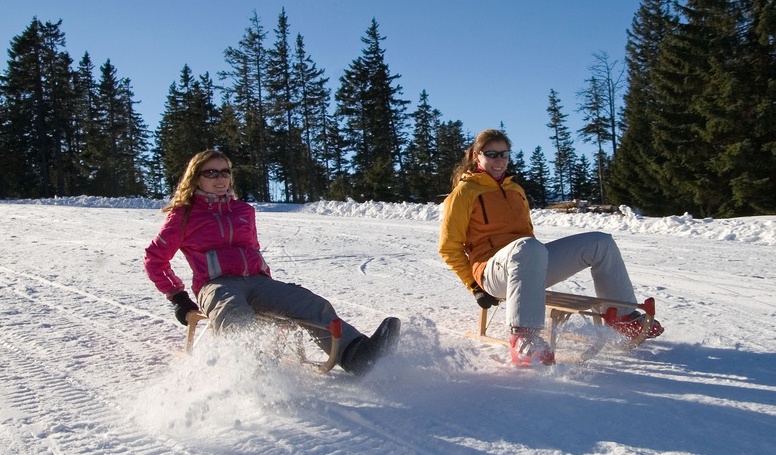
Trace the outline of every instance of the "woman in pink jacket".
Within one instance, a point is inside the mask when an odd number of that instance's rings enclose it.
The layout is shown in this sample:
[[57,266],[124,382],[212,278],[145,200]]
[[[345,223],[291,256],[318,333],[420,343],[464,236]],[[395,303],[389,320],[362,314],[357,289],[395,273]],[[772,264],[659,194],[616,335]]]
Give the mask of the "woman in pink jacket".
[[[144,265],[147,274],[156,286],[173,304],[176,317],[181,324],[187,325],[187,313],[200,311],[208,317],[217,332],[233,330],[254,321],[257,313],[275,314],[312,325],[302,325],[311,333],[320,347],[328,352],[331,345],[331,333],[313,326],[328,327],[331,321],[338,318],[331,304],[325,299],[300,286],[274,280],[260,250],[255,222],[255,209],[250,205],[235,198],[232,188],[232,163],[224,153],[213,149],[196,154],[189,162],[170,203],[161,210],[168,213],[163,226],[146,250]],[[390,317],[385,319],[371,337],[366,336],[347,323],[342,322],[342,336],[337,361],[344,370],[357,374],[366,373],[380,356],[394,348],[399,339],[400,320]],[[178,250],[182,252],[193,272],[192,290],[196,297],[197,304],[190,298],[181,279],[172,270],[170,262]]]

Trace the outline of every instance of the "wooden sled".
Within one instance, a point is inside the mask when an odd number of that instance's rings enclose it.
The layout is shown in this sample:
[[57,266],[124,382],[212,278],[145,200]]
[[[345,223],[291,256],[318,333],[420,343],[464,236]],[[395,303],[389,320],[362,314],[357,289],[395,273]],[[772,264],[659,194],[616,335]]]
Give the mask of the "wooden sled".
[[[622,348],[632,348],[638,346],[646,340],[655,315],[655,300],[650,297],[643,304],[639,304],[595,297],[551,291],[546,291],[546,307],[549,311],[551,322],[548,333],[548,342],[552,351],[555,352],[559,332],[561,327],[575,314],[592,317],[594,324],[600,326],[616,319],[618,308],[625,308],[631,310],[641,309],[646,313],[640,333],[636,337],[621,344]],[[464,335],[469,338],[488,343],[501,344],[510,348],[509,340],[488,336],[487,331],[489,323],[488,310],[480,308],[477,333],[468,332]],[[599,338],[579,357],[581,361],[587,360],[596,354],[603,348],[605,341]]]
[[[328,326],[321,325],[307,321],[294,320],[278,316],[258,315],[257,319],[278,323],[282,326],[289,327],[304,326],[322,329],[328,331],[331,335],[331,345],[328,355],[328,359],[322,363],[309,362],[306,357],[303,341],[303,334],[298,331],[297,344],[297,352],[301,363],[308,363],[314,365],[317,371],[323,373],[330,371],[336,364],[336,360],[339,347],[339,343],[342,336],[342,321],[339,319],[332,320]],[[207,316],[199,312],[192,311],[187,314],[188,329],[186,337],[185,350],[186,354],[191,354],[199,339],[205,334],[204,330],[199,337],[195,337],[198,323],[203,320],[208,320]],[[208,321],[205,331],[213,329],[212,323]]]

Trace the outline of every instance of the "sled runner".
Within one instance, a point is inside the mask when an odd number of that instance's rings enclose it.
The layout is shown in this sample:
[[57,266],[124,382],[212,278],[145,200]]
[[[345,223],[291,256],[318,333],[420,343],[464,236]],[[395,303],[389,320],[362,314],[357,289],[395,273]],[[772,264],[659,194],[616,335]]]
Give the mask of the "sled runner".
[[[546,291],[546,307],[549,311],[551,322],[548,332],[548,342],[552,351],[554,353],[560,329],[569,319],[574,314],[591,317],[595,325],[600,326],[604,324],[611,325],[617,318],[617,308],[625,308],[631,310],[641,309],[646,313],[640,331],[637,336],[622,343],[621,348],[633,348],[644,342],[648,336],[655,314],[655,302],[653,298],[647,298],[643,304],[639,304],[595,297],[551,291]],[[464,335],[469,338],[488,343],[502,344],[509,347],[509,340],[488,336],[486,332],[492,319],[488,317],[488,309],[480,308],[477,333],[468,332]],[[602,349],[606,341],[598,338],[581,356],[580,361],[588,360]]]
[[[297,326],[318,328],[328,331],[331,335],[331,345],[328,355],[328,359],[322,363],[316,363],[308,361],[306,357],[303,341],[303,336],[302,332],[297,332],[297,352],[301,363],[306,363],[314,365],[319,372],[324,373],[329,371],[336,365],[336,356],[339,346],[339,341],[342,336],[342,321],[339,319],[332,320],[328,326],[324,326],[306,321],[294,320],[274,315],[257,315],[257,319],[275,323],[285,328],[296,328]],[[197,326],[200,321],[209,319],[204,314],[192,311],[187,314],[188,328],[186,337],[185,352],[190,355],[199,340],[204,334],[204,330],[195,340]],[[213,330],[212,324],[208,321],[205,331],[209,330]]]

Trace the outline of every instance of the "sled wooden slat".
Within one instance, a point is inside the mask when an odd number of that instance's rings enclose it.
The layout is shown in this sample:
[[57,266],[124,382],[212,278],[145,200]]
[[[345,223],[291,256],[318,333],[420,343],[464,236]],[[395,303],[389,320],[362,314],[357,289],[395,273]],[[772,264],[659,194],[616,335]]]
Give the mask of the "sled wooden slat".
[[[342,336],[342,321],[339,319],[332,320],[328,326],[306,321],[294,320],[278,316],[268,315],[257,315],[257,319],[272,322],[278,322],[283,324],[304,326],[326,330],[331,334],[331,346],[329,350],[327,360],[321,364],[316,364],[311,362],[307,362],[302,338],[298,337],[297,353],[302,363],[310,363],[316,366],[318,371],[322,373],[330,371],[336,364],[337,354],[339,350],[339,343]],[[188,324],[185,346],[185,350],[186,354],[191,354],[195,345],[195,335],[199,321],[209,319],[203,313],[191,311],[186,316]],[[212,324],[208,321],[205,330],[213,330]]]
[[[546,291],[546,306],[549,311],[550,325],[548,332],[550,348],[554,351],[556,346],[559,329],[572,315],[577,314],[591,317],[595,325],[603,325],[606,311],[609,308],[613,307],[633,310],[644,309],[646,313],[645,320],[640,333],[636,338],[623,343],[623,347],[636,347],[646,339],[654,317],[654,300],[648,299],[644,304],[640,304],[596,297],[552,291]],[[469,338],[488,343],[500,344],[509,347],[509,342],[505,339],[493,337],[487,334],[488,324],[488,310],[480,308],[477,333],[468,332],[464,335]],[[602,346],[597,342],[594,347],[584,353],[588,358],[596,353]]]
[[634,303],[588,296],[551,291],[546,291],[546,305],[551,308],[555,308],[561,311],[573,313],[590,310],[598,310],[599,314],[603,314],[601,309],[613,306],[620,308],[629,308],[634,310],[638,308],[638,304]]

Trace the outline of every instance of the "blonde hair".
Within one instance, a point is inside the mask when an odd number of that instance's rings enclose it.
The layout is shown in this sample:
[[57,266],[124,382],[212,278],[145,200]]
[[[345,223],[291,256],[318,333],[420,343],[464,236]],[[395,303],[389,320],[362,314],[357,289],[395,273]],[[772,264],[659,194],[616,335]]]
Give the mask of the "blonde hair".
[[474,172],[478,169],[477,155],[488,143],[496,141],[504,141],[511,150],[511,142],[507,136],[503,131],[495,129],[487,129],[478,133],[472,145],[467,149],[463,158],[456,167],[453,173],[451,181],[453,189],[458,185],[464,173],[469,172]]
[[[162,212],[168,212],[180,207],[190,207],[193,196],[198,187],[197,180],[203,164],[212,159],[221,159],[227,162],[229,169],[233,168],[231,161],[223,152],[216,150],[205,150],[194,155],[190,160],[184,172],[170,201],[166,206],[162,208]],[[230,189],[232,189],[233,179],[230,179]],[[231,192],[232,198],[236,197]]]

